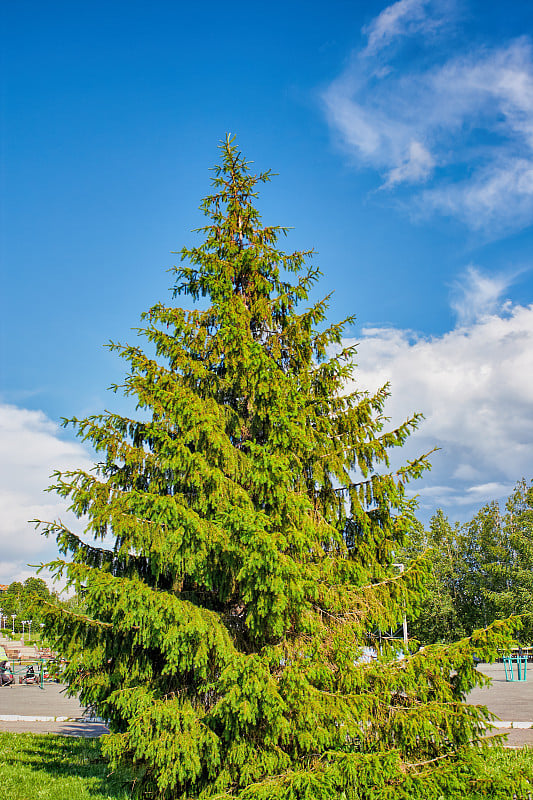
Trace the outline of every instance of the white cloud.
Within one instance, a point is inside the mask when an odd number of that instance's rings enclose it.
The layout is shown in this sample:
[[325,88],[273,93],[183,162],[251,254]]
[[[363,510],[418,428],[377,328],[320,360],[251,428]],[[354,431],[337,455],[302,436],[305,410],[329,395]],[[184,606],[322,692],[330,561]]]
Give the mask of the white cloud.
[[[525,36],[498,46],[471,46],[462,53],[434,48],[427,32],[444,31],[445,13],[452,17],[448,6],[419,0],[401,0],[387,8],[364,30],[368,37],[368,45],[353,53],[347,68],[328,86],[322,97],[327,118],[341,145],[358,164],[377,170],[382,177],[381,189],[409,191],[410,207],[419,216],[434,212],[456,217],[473,229],[489,229],[494,234],[529,224],[533,221],[533,54],[530,40]],[[401,47],[415,35],[420,46],[405,55]],[[415,189],[421,183],[430,184],[422,191]]]
[[462,279],[455,282],[453,286],[453,294],[451,305],[457,316],[459,326],[469,325],[488,316],[505,311],[509,304],[503,301],[504,293],[513,282],[515,275],[510,273],[491,276],[484,274],[473,265],[469,265]]
[[[420,497],[421,512],[427,516],[441,506],[454,518],[466,519],[486,501],[506,497],[519,477],[533,478],[533,306],[510,305],[503,297],[511,278],[504,276],[488,278],[472,265],[454,288],[454,303],[458,318],[457,327],[441,336],[425,337],[404,329],[366,328],[358,339],[357,387],[373,391],[390,380],[392,393],[386,410],[394,426],[418,410],[426,415],[419,429],[397,455],[403,461],[438,446],[442,449],[432,456],[433,470],[412,488]],[[32,518],[72,520],[56,495],[45,493],[52,470],[81,467],[89,470],[93,461],[83,445],[63,439],[57,426],[41,412],[0,403],[0,500],[3,510],[1,522],[0,584],[27,577],[32,572],[26,566],[55,557],[55,544],[40,536],[28,522]]]
[[442,449],[432,456],[433,469],[414,490],[421,495],[421,508],[431,514],[439,504],[452,514],[467,514],[485,501],[507,495],[516,481],[523,476],[533,477],[531,457],[533,437],[533,307],[504,305],[505,313],[484,314],[441,336],[422,337],[405,330],[377,328],[363,330],[363,336],[359,337],[357,383],[359,387],[374,389],[390,380],[392,394],[387,409],[395,425],[417,410],[426,417],[401,455],[403,459],[427,451],[436,446]]
[[55,495],[44,491],[51,482],[50,475],[56,469],[81,468],[89,469],[91,465],[87,451],[79,444],[62,438],[58,427],[40,411],[29,410],[12,405],[0,404],[0,505],[2,512],[0,519],[0,539],[2,546],[0,557],[0,583],[9,583],[13,580],[23,580],[35,571],[28,568],[28,564],[35,564],[54,558],[57,554],[56,544],[40,535],[28,521],[34,519],[52,520],[61,517],[66,523],[72,516],[66,513],[66,504]]
[[388,7],[367,26],[362,30],[368,37],[368,43],[364,51],[366,55],[373,54],[384,48],[400,36],[416,33],[427,30],[430,24],[426,9],[429,4],[429,0],[400,0]]
[[533,219],[533,159],[496,156],[490,165],[479,169],[469,180],[459,180],[454,184],[448,183],[425,190],[416,203],[418,213],[426,216],[431,210],[459,218],[473,230],[487,230],[492,229],[498,232],[513,228],[518,229],[528,226]]
[[391,170],[390,170],[385,186],[390,187],[400,183],[415,183],[424,181],[430,176],[435,163],[433,157],[419,141],[412,141],[409,146],[408,153],[403,163]]

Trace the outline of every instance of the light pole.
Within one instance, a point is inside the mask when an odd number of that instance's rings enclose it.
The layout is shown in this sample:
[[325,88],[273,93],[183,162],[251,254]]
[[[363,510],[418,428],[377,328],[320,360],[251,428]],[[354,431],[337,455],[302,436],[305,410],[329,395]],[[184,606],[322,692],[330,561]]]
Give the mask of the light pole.
[[29,640],[31,644],[31,630],[32,620],[28,620],[27,623],[28,623],[29,633]]
[[4,609],[0,608],[0,630],[2,629],[3,617],[3,610]]
[[[403,636],[404,646],[407,654],[408,642],[407,619],[404,614],[402,626],[403,626]],[[399,569],[401,575],[404,571],[406,566],[402,563],[395,563],[391,565]]]
[[25,638],[25,626],[27,623],[27,621],[26,620],[22,620],[22,641],[24,644]]
[[11,616],[12,620],[12,631],[14,636],[15,630],[15,626],[14,628],[15,623],[15,619],[17,615],[16,614],[12,614]]

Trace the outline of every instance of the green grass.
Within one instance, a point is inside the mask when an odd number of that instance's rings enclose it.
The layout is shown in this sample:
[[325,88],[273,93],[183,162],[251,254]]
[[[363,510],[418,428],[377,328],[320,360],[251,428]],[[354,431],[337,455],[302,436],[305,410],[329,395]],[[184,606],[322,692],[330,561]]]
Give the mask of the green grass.
[[[99,740],[39,734],[19,734],[0,732],[0,800],[131,800],[126,772],[112,773],[108,764],[102,756]],[[452,789],[427,800],[483,800],[490,798],[512,800],[514,794],[520,800],[528,800],[529,793],[533,791],[533,749],[527,747],[520,750],[494,749],[486,759],[476,755],[467,770],[468,776],[459,793]],[[464,785],[471,786],[465,795]],[[411,797],[420,797],[415,790]],[[400,792],[401,797],[405,798],[405,793]]]
[[[32,632],[31,639],[29,636],[27,630],[24,635],[24,644],[29,645],[36,645],[40,644],[41,640],[41,636],[39,632]],[[0,634],[3,638],[7,638],[13,641],[21,642],[22,636],[22,631],[17,631],[13,634],[11,630],[1,630]]]
[[[509,793],[509,800],[514,796],[519,800],[528,800],[533,797],[533,748],[527,746],[519,749],[501,748],[494,749],[487,758],[477,760],[478,769],[477,774],[477,780],[482,784],[489,784],[492,788],[492,796],[505,796],[507,788],[512,787]],[[472,798],[487,797],[486,793],[482,790],[473,792]],[[495,791],[497,786],[500,794]]]
[[52,735],[0,732],[0,800],[128,800],[130,795],[126,788],[126,776],[110,772],[109,766],[102,757],[99,740]]

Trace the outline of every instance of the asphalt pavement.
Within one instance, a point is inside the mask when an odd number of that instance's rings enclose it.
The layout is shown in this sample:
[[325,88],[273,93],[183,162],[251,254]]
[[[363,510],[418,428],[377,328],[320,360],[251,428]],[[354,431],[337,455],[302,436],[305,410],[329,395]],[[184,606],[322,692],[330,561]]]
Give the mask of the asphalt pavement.
[[[109,731],[100,720],[91,719],[77,699],[66,695],[65,686],[47,682],[42,690],[38,685],[16,685],[0,688],[0,731],[47,733],[78,736],[99,736]],[[473,705],[484,705],[500,719],[492,733],[507,733],[507,746],[533,745],[533,664],[529,665],[531,670],[525,682],[510,682],[506,680],[503,664],[482,665],[477,668],[493,680],[490,686],[474,690],[466,700]]]
[[88,715],[76,697],[66,696],[66,686],[54,683],[45,683],[42,690],[39,685],[32,684],[28,685],[15,683],[11,686],[0,687],[0,731],[43,733],[54,733],[64,735],[95,737],[109,732],[105,725]]
[[[507,733],[506,742],[507,746],[520,747],[526,745],[533,747],[533,664],[528,664],[528,673],[525,681],[507,681],[503,663],[480,664],[477,670],[491,678],[491,686],[475,689],[468,695],[467,702],[473,705],[484,705],[500,719],[495,723],[498,727],[491,733]],[[514,674],[516,678],[516,666]]]

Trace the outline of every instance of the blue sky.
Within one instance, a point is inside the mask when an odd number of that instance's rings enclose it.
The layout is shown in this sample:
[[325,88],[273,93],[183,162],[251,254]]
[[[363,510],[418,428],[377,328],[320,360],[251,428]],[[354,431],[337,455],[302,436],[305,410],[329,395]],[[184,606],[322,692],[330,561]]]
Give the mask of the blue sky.
[[41,493],[53,468],[89,463],[87,452],[57,425],[61,416],[86,415],[119,403],[105,388],[121,378],[123,365],[102,346],[109,340],[131,341],[142,310],[169,297],[171,253],[197,240],[190,230],[203,223],[197,206],[209,189],[209,168],[217,159],[216,143],[230,130],[257,167],[280,173],[263,193],[260,203],[265,222],[292,226],[288,248],[313,248],[324,275],[316,296],[333,291],[331,321],[356,312],[357,324],[345,334],[359,343],[359,384],[371,388],[390,378],[393,392],[389,409],[393,423],[416,409],[427,417],[406,453],[439,446],[432,471],[418,487],[423,518],[440,505],[455,519],[464,519],[485,500],[505,496],[519,477],[530,477],[533,397],[533,290],[532,252],[533,192],[533,5],[529,3],[403,0],[389,5],[379,2],[184,4],[169,2],[19,2],[2,9],[2,234],[1,383],[3,554],[0,558],[0,583],[27,572],[26,566],[52,554],[25,520],[63,513],[53,497]]

